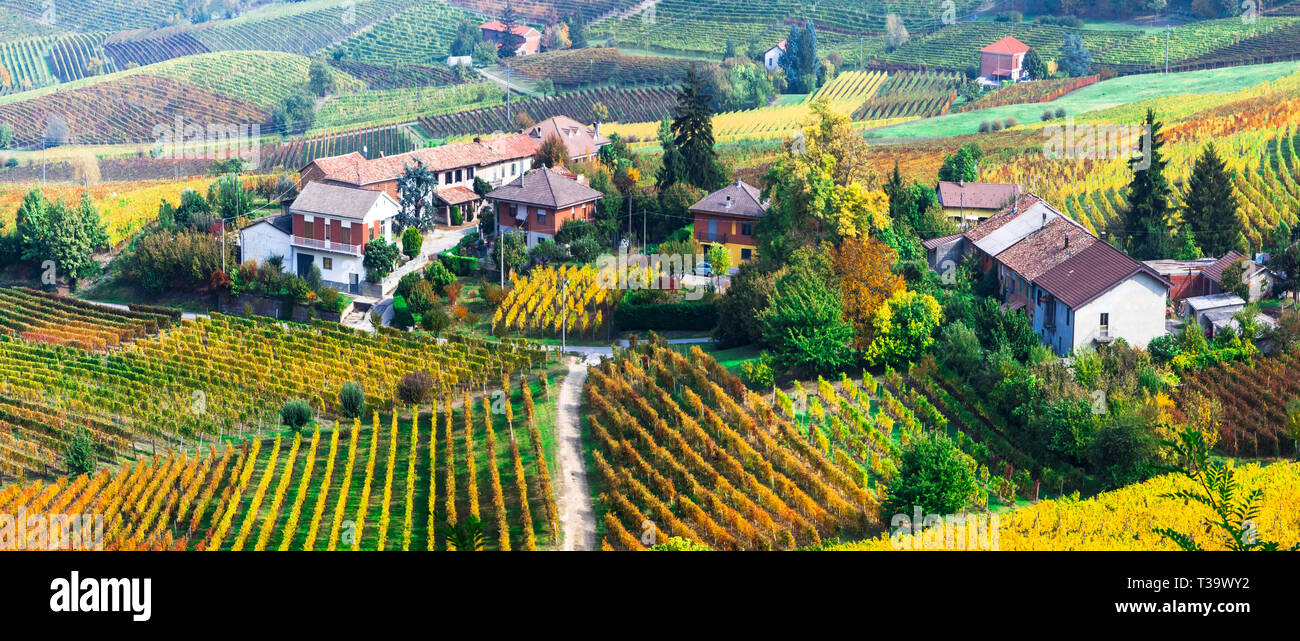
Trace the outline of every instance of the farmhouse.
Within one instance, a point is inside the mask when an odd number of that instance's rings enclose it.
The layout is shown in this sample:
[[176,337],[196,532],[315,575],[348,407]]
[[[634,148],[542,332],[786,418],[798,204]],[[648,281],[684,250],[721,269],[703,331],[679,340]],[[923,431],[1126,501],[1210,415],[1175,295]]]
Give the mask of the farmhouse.
[[783,40],[768,50],[764,53],[764,66],[766,70],[773,71],[780,67],[781,58],[787,50],[787,41]]
[[[515,56],[523,56],[535,54],[540,51],[541,34],[535,28],[525,25],[516,24],[510,29],[515,45]],[[499,20],[494,19],[480,25],[484,40],[495,43],[499,49],[506,43],[506,25]]]
[[708,195],[690,207],[688,211],[694,216],[694,226],[696,241],[703,243],[720,244],[729,250],[733,267],[756,258],[756,243],[754,237],[754,224],[764,216],[770,204],[762,199],[758,189],[742,181],[738,181]]
[[536,124],[522,132],[534,141],[536,150],[548,138],[553,136],[563,141],[569,151],[569,160],[573,162],[595,159],[601,148],[611,144],[611,140],[600,133],[600,125],[588,126],[565,116],[556,116]]
[[1234,251],[1218,259],[1206,258],[1191,260],[1162,259],[1146,261],[1147,265],[1171,281],[1170,300],[1176,302],[1189,298],[1221,293],[1226,291],[1222,284],[1223,271],[1227,266],[1244,261],[1243,283],[1248,285],[1250,302],[1258,301],[1272,294],[1277,278],[1276,274],[1262,265]]
[[319,268],[322,277],[329,286],[344,292],[359,294],[366,274],[363,264],[365,244],[377,238],[392,241],[392,219],[399,213],[398,203],[382,191],[361,189],[316,182],[307,185],[289,207],[289,213],[259,221],[240,231],[240,246],[243,259],[265,263],[272,255],[284,258],[283,268],[305,278],[313,266]]
[[528,172],[512,182],[489,193],[486,198],[494,204],[498,223],[503,230],[518,230],[526,233],[526,245],[530,248],[543,238],[553,238],[566,222],[573,220],[594,221],[597,203],[604,194],[551,168],[540,168]]
[[938,181],[936,189],[937,198],[945,216],[962,224],[974,224],[987,219],[1011,203],[1016,196],[1024,192],[1020,185],[953,181]]
[[398,181],[408,167],[423,166],[436,176],[437,182],[429,203],[443,224],[452,225],[458,216],[462,222],[470,222],[482,199],[474,189],[476,178],[482,178],[492,186],[499,186],[531,169],[533,155],[539,146],[529,136],[516,134],[489,140],[432,147],[402,154],[368,159],[356,152],[345,155],[315,159],[300,171],[302,187],[315,182],[384,192],[395,201],[399,201]]
[[966,255],[974,255],[982,272],[994,272],[1005,309],[1027,313],[1041,340],[1059,354],[1066,355],[1080,348],[1112,342],[1120,337],[1135,345],[1144,346],[1152,339],[1165,333],[1166,300],[1170,282],[1155,270],[1132,259],[1089,233],[1087,229],[1033,194],[1021,194],[1012,204],[967,232],[924,241],[932,269],[949,274]]
[[1014,37],[1008,36],[980,50],[980,76],[988,81],[999,82],[1004,80],[1019,81],[1024,79],[1028,76],[1023,66],[1024,58],[1029,50],[1028,46]]

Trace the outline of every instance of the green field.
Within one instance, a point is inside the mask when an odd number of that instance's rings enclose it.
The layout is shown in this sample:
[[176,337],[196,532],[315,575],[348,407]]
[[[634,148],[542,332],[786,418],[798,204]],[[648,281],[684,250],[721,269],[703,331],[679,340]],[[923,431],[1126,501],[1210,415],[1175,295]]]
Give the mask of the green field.
[[1097,83],[1051,102],[1004,106],[938,117],[872,130],[865,134],[870,138],[935,138],[977,133],[981,121],[1013,117],[1023,124],[1037,122],[1044,109],[1064,108],[1069,115],[1077,116],[1084,113],[1102,110],[1152,98],[1186,94],[1226,94],[1236,92],[1296,71],[1295,62],[1279,63],[1167,74],[1149,74],[1126,76]]

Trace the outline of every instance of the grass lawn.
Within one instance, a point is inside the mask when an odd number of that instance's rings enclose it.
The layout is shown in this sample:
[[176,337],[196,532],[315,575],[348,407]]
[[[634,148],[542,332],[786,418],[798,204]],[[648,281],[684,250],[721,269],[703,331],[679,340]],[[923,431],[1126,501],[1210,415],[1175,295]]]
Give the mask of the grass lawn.
[[143,304],[155,306],[179,308],[186,312],[199,313],[208,313],[216,309],[212,294],[206,291],[194,292],[168,292],[158,296],[115,277],[106,280],[95,286],[84,289],[76,293],[76,297],[85,300],[118,304]]
[[742,363],[759,357],[761,351],[756,345],[749,345],[725,349],[716,349],[714,343],[705,343],[703,344],[682,344],[670,345],[671,348],[684,354],[689,354],[692,347],[698,347],[708,354],[712,356],[730,372],[734,374],[737,373]]
[[1120,77],[1091,85],[1050,102],[1003,106],[915,121],[868,131],[864,134],[870,138],[933,138],[977,133],[981,121],[1013,117],[1023,124],[1037,123],[1044,109],[1064,108],[1069,116],[1073,116],[1163,96],[1221,94],[1234,93],[1294,72],[1296,68],[1293,62],[1278,63],[1165,74],[1143,74]]

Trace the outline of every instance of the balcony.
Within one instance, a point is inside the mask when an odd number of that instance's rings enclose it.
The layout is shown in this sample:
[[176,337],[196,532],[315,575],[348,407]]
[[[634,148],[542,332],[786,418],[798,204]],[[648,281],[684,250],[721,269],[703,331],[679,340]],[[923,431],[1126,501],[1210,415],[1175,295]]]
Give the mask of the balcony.
[[1110,326],[1103,326],[1098,329],[1094,338],[1094,341],[1098,343],[1107,344],[1114,342],[1118,337],[1118,335],[1115,328]]
[[359,257],[364,255],[364,250],[363,246],[314,239],[297,236],[291,236],[291,243],[293,246],[342,254]]

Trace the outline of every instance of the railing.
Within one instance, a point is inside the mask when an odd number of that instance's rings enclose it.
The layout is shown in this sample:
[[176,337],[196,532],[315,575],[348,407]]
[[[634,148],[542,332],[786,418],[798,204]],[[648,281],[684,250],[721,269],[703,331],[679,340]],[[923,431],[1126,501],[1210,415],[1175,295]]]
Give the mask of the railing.
[[291,239],[291,244],[302,247],[352,255],[355,256],[362,256],[364,252],[362,246],[301,237],[294,235]]

